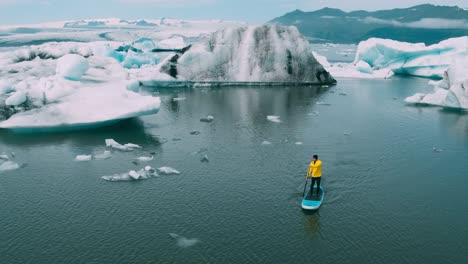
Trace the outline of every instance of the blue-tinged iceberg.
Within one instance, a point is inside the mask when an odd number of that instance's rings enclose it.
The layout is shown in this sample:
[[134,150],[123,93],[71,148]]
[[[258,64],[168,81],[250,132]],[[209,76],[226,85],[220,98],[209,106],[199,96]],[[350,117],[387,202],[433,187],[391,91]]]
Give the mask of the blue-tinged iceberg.
[[355,65],[361,65],[368,64],[373,70],[390,69],[396,74],[400,74],[442,79],[446,70],[458,59],[468,56],[468,36],[455,38],[448,39],[437,44],[427,46],[422,43],[410,43],[402,42],[386,39],[373,38],[359,43],[356,56],[354,62]]
[[195,43],[183,54],[177,54],[167,59],[161,67],[161,72],[168,74],[177,80],[192,81],[223,82],[279,82],[302,83],[316,83],[331,84],[337,82],[316,59],[313,55],[308,41],[298,32],[297,28],[274,25],[263,25],[224,29],[212,34]]

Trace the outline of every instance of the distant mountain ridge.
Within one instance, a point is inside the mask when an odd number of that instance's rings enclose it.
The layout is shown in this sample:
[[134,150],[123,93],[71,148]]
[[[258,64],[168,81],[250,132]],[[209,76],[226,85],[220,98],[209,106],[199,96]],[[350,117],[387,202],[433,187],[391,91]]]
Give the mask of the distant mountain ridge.
[[355,43],[373,37],[388,38],[400,41],[417,42],[423,42],[427,44],[431,44],[439,42],[444,39],[468,35],[468,10],[455,6],[437,6],[429,4],[424,4],[406,8],[401,8],[388,10],[372,11],[363,11],[363,10],[348,12],[332,8],[325,8],[310,12],[305,12],[300,10],[296,10],[274,19],[269,22],[286,25],[294,25],[306,36],[315,42]]

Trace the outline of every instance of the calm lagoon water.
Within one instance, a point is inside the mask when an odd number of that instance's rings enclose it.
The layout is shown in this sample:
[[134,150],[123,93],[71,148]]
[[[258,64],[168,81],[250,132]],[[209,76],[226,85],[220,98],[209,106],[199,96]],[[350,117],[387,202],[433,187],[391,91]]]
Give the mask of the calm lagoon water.
[[[160,114],[127,121],[112,126],[88,131],[45,134],[17,134],[0,130],[0,152],[15,152],[17,162],[28,164],[23,169],[0,173],[0,263],[468,263],[468,205],[466,192],[468,185],[468,115],[438,108],[406,106],[403,102],[404,97],[428,90],[427,80],[414,78],[395,78],[390,80],[339,80],[338,85],[330,88],[302,87],[247,88],[243,87],[161,90],[147,89],[163,98]],[[313,154],[318,154],[324,164],[325,202],[318,212],[312,213],[301,210],[300,203],[308,163]],[[146,156],[155,151],[155,159],[147,164],[154,167],[172,166],[183,174],[130,182],[107,182],[100,177],[142,168],[145,164],[136,166],[131,162],[134,157]],[[103,152],[105,138],[113,138],[119,142],[140,144],[144,149],[131,152],[114,152],[111,159],[102,161],[74,162],[75,155]],[[190,247],[180,247],[168,232],[201,241]],[[199,118],[212,114],[215,119],[212,123],[201,123]],[[280,124],[268,121],[266,115],[280,115]],[[201,163],[201,153],[206,153],[211,162]],[[199,131],[200,135],[190,135],[191,131]],[[444,150],[435,153],[433,147]],[[265,140],[273,144],[262,145]]]

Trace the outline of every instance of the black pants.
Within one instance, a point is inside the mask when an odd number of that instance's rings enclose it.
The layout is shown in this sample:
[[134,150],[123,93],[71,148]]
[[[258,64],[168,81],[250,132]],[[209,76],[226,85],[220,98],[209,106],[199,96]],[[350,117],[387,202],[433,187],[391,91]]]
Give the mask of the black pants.
[[315,182],[317,182],[317,194],[319,194],[320,187],[321,177],[312,177],[312,183],[310,188],[310,192],[312,193]]

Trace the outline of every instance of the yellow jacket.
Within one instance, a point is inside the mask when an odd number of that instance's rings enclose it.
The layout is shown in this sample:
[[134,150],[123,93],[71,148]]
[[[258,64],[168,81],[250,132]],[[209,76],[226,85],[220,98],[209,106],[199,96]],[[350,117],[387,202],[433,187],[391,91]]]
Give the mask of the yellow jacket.
[[322,173],[321,174],[322,162],[319,160],[318,159],[315,163],[315,165],[313,161],[310,164],[309,169],[307,174],[307,178],[308,177],[312,176],[310,177],[316,178],[321,177]]

